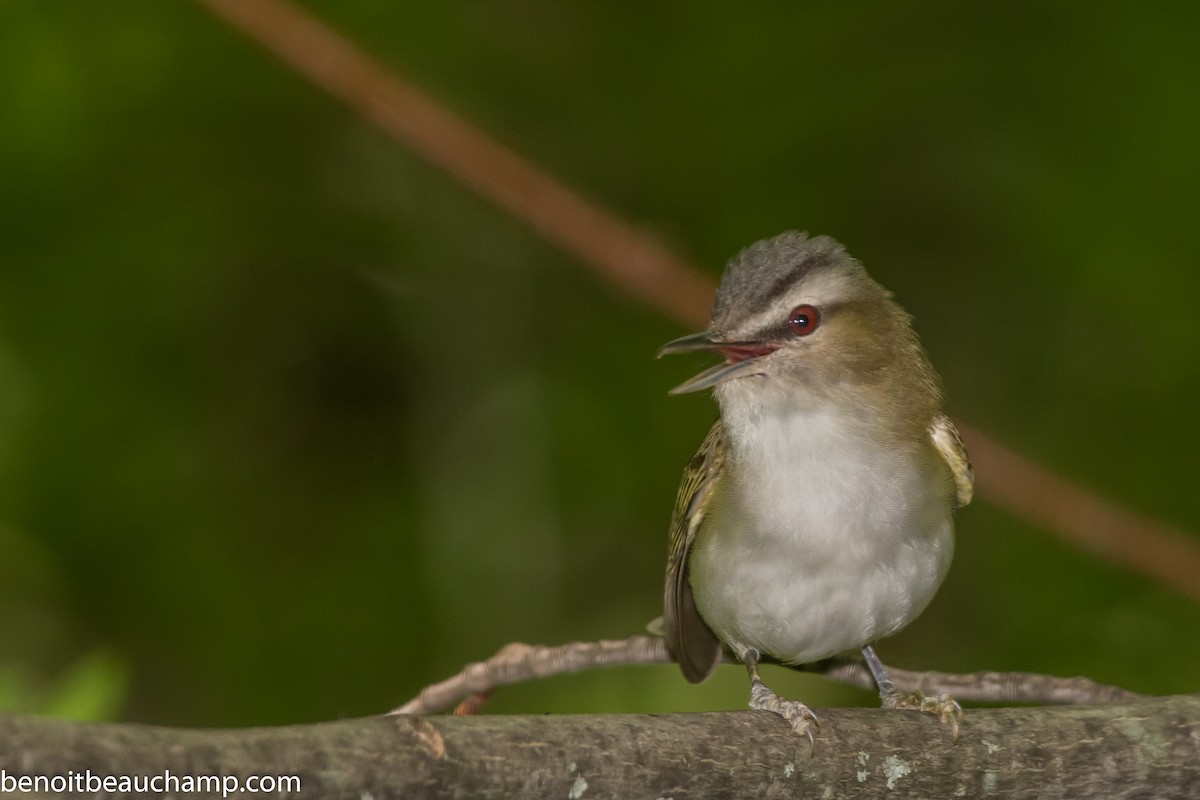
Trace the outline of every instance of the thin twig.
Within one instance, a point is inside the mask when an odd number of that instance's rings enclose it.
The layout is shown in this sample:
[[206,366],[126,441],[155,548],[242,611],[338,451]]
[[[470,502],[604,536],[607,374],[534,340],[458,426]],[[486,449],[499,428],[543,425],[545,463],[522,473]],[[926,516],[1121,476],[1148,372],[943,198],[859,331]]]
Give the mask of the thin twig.
[[[622,290],[690,328],[706,325],[713,288],[711,279],[670,252],[658,242],[570,188],[425,94],[422,90],[293,3],[282,0],[197,0],[402,143],[600,274]],[[981,497],[1109,561],[1140,572],[1200,602],[1200,544],[1184,532],[1124,509],[1020,456],[978,429],[960,422],[975,465]]]
[[[1130,702],[1148,697],[1119,687],[1099,683],[1084,677],[1062,677],[1026,672],[1003,672],[985,671],[970,673],[948,673],[929,671],[913,671],[887,666],[888,675],[901,691],[920,691],[926,694],[946,693],[961,701],[992,703],[1031,703],[1061,705]],[[830,662],[813,671],[828,678],[869,690],[874,688],[872,677],[864,662],[847,660]]]
[[[636,634],[623,640],[604,640],[596,642],[574,642],[556,646],[547,646],[511,643],[483,662],[469,664],[453,677],[426,687],[419,695],[389,713],[421,715],[440,712],[473,695],[491,692],[499,687],[538,678],[574,673],[597,667],[673,663],[662,638]],[[897,688],[907,692],[948,693],[961,700],[980,702],[1029,702],[1055,704],[1068,704],[1133,701],[1144,696],[1116,687],[1099,684],[1083,677],[1063,678],[1027,673],[982,672],[965,674],[911,671],[888,666],[889,674]],[[856,661],[833,660],[798,668],[866,689],[874,688],[872,679],[864,664]]]

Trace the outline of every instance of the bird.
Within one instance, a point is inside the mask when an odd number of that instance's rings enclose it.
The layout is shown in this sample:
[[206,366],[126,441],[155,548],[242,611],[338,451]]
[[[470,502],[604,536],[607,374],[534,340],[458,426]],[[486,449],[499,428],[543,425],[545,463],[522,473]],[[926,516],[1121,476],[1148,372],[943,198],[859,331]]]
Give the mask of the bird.
[[954,547],[954,512],[972,499],[974,476],[962,439],[944,411],[941,383],[918,339],[911,318],[840,243],[830,237],[791,231],[752,244],[729,261],[718,288],[707,330],[668,342],[658,355],[710,351],[724,360],[671,390],[672,395],[712,389],[721,413],[684,471],[671,519],[664,599],[664,636],[687,681],[698,682],[711,675],[727,647],[749,672],[751,708],[775,712],[812,743],[820,721],[805,703],[780,697],[763,683],[758,666],[765,659],[788,665],[808,664],[858,648],[873,676],[884,708],[916,708],[957,725],[962,710],[951,697],[896,690],[871,644],[904,628],[925,609],[948,572]]

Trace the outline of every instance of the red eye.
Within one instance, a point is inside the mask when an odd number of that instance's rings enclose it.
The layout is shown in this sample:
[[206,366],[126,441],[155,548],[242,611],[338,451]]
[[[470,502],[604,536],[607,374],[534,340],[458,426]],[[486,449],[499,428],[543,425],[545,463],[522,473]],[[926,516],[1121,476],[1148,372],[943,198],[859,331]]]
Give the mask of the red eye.
[[820,321],[820,316],[816,307],[806,304],[795,307],[790,313],[787,322],[789,330],[797,336],[807,336],[816,330]]

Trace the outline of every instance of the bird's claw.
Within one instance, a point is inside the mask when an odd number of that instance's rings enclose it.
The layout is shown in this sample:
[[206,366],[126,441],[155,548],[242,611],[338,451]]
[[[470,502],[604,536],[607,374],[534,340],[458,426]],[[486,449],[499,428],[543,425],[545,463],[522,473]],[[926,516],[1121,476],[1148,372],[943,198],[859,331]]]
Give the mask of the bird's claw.
[[802,702],[781,698],[759,681],[754,681],[751,687],[750,708],[754,710],[765,710],[775,714],[788,722],[795,734],[808,737],[810,745],[810,756],[815,750],[815,734],[820,731],[820,721],[809,707]]
[[951,724],[953,738],[957,743],[959,728],[959,722],[964,714],[958,702],[945,693],[929,696],[919,691],[908,693],[896,691],[881,697],[883,708],[909,709],[932,715],[937,718],[944,724]]

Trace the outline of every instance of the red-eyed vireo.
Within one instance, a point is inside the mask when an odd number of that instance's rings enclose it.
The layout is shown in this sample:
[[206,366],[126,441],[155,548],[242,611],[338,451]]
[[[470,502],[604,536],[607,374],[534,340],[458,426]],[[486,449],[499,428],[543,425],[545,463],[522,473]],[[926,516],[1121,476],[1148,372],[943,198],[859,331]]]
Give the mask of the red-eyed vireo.
[[751,245],[729,263],[717,293],[708,330],[665,344],[660,354],[711,350],[725,360],[672,390],[678,394],[713,388],[721,415],[685,470],[672,518],[665,592],[665,630],[668,644],[688,681],[703,681],[720,661],[724,644],[747,666],[751,680],[751,708],[773,710],[810,738],[818,720],[803,703],[779,698],[762,683],[757,664],[764,657],[788,664],[810,663],[859,647],[878,684],[883,706],[916,708],[956,722],[960,709],[949,697],[901,693],[889,681],[870,644],[903,628],[925,608],[948,571],[953,549],[953,510],[970,502],[974,478],[958,432],[943,413],[940,383],[912,328],[909,316],[840,244],[827,237],[791,232]]

